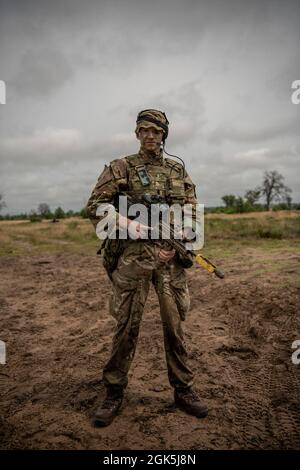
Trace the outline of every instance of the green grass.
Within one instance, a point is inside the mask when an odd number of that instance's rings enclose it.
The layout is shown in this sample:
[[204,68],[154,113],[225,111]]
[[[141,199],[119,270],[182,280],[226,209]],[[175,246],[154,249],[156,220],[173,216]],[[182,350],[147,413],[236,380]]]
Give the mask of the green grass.
[[[299,285],[300,279],[299,264],[300,250],[299,219],[276,219],[264,216],[258,220],[254,218],[212,219],[206,219],[205,236],[205,242],[201,253],[213,262],[228,276],[238,276],[238,282],[259,279],[276,278],[276,284],[280,288]],[[88,220],[79,218],[67,219],[55,224],[48,220],[32,223],[28,221],[0,221],[0,256],[39,256],[43,254],[59,254],[96,255],[100,242],[97,238],[93,227]]]
[[[252,247],[261,249],[264,253],[268,252],[276,253],[276,250],[299,251],[300,245],[300,217],[278,218],[267,215],[260,217],[215,218],[205,218],[205,242],[203,250],[204,255],[214,258],[223,257],[239,256],[241,251]],[[94,228],[88,220],[79,218],[63,219],[58,223],[53,223],[49,220],[32,223],[26,220],[17,222],[11,221],[0,221],[0,255],[33,255],[41,253],[71,253],[92,254],[96,253],[100,243],[96,236]]]
[[63,220],[54,224],[50,221],[46,220],[32,224],[30,221],[23,221],[18,223],[10,222],[0,222],[0,255],[36,255],[42,253],[74,253],[91,254],[96,252],[99,243],[92,225],[87,220],[77,219],[79,220],[67,221]]
[[205,224],[205,239],[233,239],[240,240],[244,238],[265,239],[263,238],[274,239],[296,238],[300,237],[300,217],[290,218],[276,218],[267,216],[263,218],[247,218],[225,219],[206,219]]

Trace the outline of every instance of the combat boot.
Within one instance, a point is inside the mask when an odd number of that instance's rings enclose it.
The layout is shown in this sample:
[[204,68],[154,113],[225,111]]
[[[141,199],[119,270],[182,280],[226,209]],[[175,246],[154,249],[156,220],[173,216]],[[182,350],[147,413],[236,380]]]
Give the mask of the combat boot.
[[174,394],[175,404],[181,409],[192,415],[197,416],[195,417],[202,418],[208,415],[208,409],[206,405],[200,401],[200,399],[198,395],[195,391],[190,388],[186,389],[175,389]]
[[113,390],[107,389],[106,396],[101,406],[97,410],[94,417],[94,425],[100,427],[104,426],[108,426],[114,419],[118,413],[119,410],[122,404],[123,398],[123,390]]

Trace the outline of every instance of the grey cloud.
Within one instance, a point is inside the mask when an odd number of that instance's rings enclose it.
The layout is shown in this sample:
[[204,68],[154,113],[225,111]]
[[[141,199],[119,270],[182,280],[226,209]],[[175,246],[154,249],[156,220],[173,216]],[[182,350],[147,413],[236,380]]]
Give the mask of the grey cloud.
[[231,146],[222,147],[217,151],[208,146],[205,152],[204,148],[195,159],[185,159],[187,168],[197,187],[198,200],[206,205],[220,205],[222,195],[227,194],[234,194],[243,196],[247,189],[252,189],[262,182],[263,172],[271,170],[278,170],[285,178],[285,182],[293,191],[292,196],[294,201],[299,201],[300,197],[299,185],[298,183],[300,175],[299,167],[300,153],[300,149],[299,145],[292,145],[283,143],[279,146],[274,144],[268,147],[249,147],[243,150],[236,151],[235,147]]
[[246,2],[236,1],[156,0],[148,1],[129,0],[57,1],[0,1],[0,36],[1,78],[8,82],[8,104],[1,108],[0,153],[2,182],[9,211],[28,210],[44,199],[55,207],[59,204],[76,209],[83,205],[105,163],[120,156],[134,152],[138,146],[133,131],[137,112],[144,108],[155,107],[164,109],[170,121],[170,134],[166,150],[184,157],[189,172],[197,184],[199,199],[207,204],[219,204],[221,195],[230,192],[243,194],[245,190],[256,185],[265,169],[276,169],[286,176],[286,184],[292,187],[294,200],[300,199],[298,191],[299,145],[299,107],[290,104],[290,81],[298,78],[299,50],[299,1],[260,1]]
[[[247,54],[249,47],[257,47],[259,37],[259,47],[265,47],[261,39],[269,37],[271,42],[280,17],[283,22],[288,23],[287,30],[294,30],[299,6],[296,2],[286,2],[290,8],[284,8],[272,1],[250,2],[245,3],[234,0],[228,2],[214,1],[199,2],[191,0],[183,2],[178,0],[142,2],[136,1],[89,1],[85,2],[65,0],[46,2],[13,0],[9,2],[2,1],[0,21],[2,33],[0,44],[5,59],[6,54],[5,43],[10,43],[10,49],[16,52],[15,43],[21,48],[27,47],[28,51],[20,59],[21,65],[14,72],[12,81],[22,90],[36,96],[46,95],[65,83],[78,68],[92,66],[104,71],[110,70],[114,73],[135,73],[139,65],[150,58],[163,57],[167,60],[172,56],[195,53],[205,35],[215,30],[217,36],[225,35],[231,38],[230,47],[238,45],[237,54],[240,50]],[[264,27],[273,21],[275,26],[269,30]],[[56,67],[55,78],[52,72],[52,64]]]
[[247,127],[239,124],[237,127],[227,126],[217,128],[210,132],[207,137],[209,142],[219,145],[227,141],[232,142],[245,142],[249,143],[254,142],[258,142],[256,143],[267,141],[271,139],[280,139],[284,136],[299,136],[299,123],[297,118],[290,118],[284,121],[279,121],[276,116],[276,122],[268,125],[262,125],[258,120]]
[[75,209],[84,205],[99,175],[103,171],[104,164],[125,154],[130,154],[137,147],[134,134],[116,134],[105,140],[87,141],[77,129],[46,129],[32,134],[5,139],[0,142],[1,179],[0,183],[1,193],[4,193],[9,211],[24,211],[24,200],[26,200],[26,211],[36,207],[39,202],[44,201],[55,207],[60,204],[68,208]]
[[10,16],[19,21],[22,26],[30,32],[34,23],[42,23],[42,25],[52,25],[59,28],[68,26],[85,28],[89,25],[102,25],[106,19],[111,23],[127,25],[134,22],[146,33],[150,27],[162,33],[167,30],[179,36],[218,24],[229,27],[239,19],[243,29],[245,25],[263,26],[278,17],[292,25],[296,26],[300,3],[296,0],[290,0],[284,3],[272,0],[264,0],[249,2],[242,2],[238,0],[229,0],[225,2],[218,0],[203,1],[193,0],[153,0],[149,2],[141,2],[137,0],[126,1],[122,0],[88,0],[84,3],[80,0],[54,0],[50,2],[35,0],[1,0],[0,5],[1,11],[4,16]]
[[[274,99],[282,102],[286,102],[291,100],[292,89],[291,86],[294,80],[299,79],[300,75],[300,48],[289,51],[289,60],[286,67],[282,69],[273,77],[266,82],[266,87],[272,90],[274,95]],[[300,21],[300,14],[299,16],[299,23]]]
[[112,159],[127,153],[130,154],[135,146],[137,146],[134,134],[116,134],[105,140],[96,140],[92,141],[88,140],[76,129],[53,129],[50,128],[34,132],[34,134],[4,139],[0,142],[0,160],[3,170],[13,171],[14,166],[25,169],[29,172],[39,168],[43,169],[52,168],[56,168],[59,173],[60,166],[65,166],[68,170],[80,162],[85,162],[85,164],[90,164],[96,161],[106,162]]
[[194,174],[197,178],[205,170],[213,171],[217,174],[221,174],[227,177],[233,175],[237,175],[248,172],[271,170],[278,166],[284,167],[288,173],[292,174],[299,169],[300,151],[299,146],[284,145],[283,144],[278,147],[273,145],[269,147],[258,147],[241,150],[237,152],[231,148],[224,148],[219,152],[213,152],[210,150],[205,154],[199,157],[198,161],[195,160],[190,163],[195,170]]
[[26,51],[20,60],[19,66],[14,78],[9,83],[14,87],[18,94],[24,96],[33,96],[41,98],[48,95],[61,88],[73,75],[75,71],[68,59],[61,51],[54,47]]
[[144,109],[152,108],[159,109],[165,112],[169,121],[169,136],[166,144],[177,145],[185,145],[197,135],[205,124],[205,112],[204,101],[200,89],[198,80],[186,83],[176,88],[170,89],[168,93],[159,94],[149,98],[147,102],[141,103],[140,109],[131,108],[130,115],[134,123],[138,112]]

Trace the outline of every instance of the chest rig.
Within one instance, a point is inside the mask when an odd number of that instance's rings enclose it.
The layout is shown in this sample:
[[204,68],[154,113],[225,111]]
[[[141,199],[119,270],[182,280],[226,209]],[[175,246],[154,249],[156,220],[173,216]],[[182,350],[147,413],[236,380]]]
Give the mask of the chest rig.
[[180,164],[168,158],[162,158],[158,161],[145,160],[138,154],[125,157],[127,165],[127,187],[125,191],[129,196],[140,199],[144,193],[159,196],[164,199],[167,204],[172,204],[177,203],[183,205],[185,201],[184,168]]
[[[159,196],[168,204],[178,204],[183,205],[185,202],[185,178],[183,166],[176,162],[167,158],[156,161],[147,160],[143,158],[138,154],[134,154],[111,162],[110,166],[114,181],[114,185],[119,193],[126,194],[136,200],[142,200],[142,196],[146,193],[153,196]],[[117,239],[115,240],[108,240],[104,251],[103,264],[110,278],[117,265],[120,254],[122,254],[126,241]],[[116,206],[118,210],[118,202],[116,201]]]

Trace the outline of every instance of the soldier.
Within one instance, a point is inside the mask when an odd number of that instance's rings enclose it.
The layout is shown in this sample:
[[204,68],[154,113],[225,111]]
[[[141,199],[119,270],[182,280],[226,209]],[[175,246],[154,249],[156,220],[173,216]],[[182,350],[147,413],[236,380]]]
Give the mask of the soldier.
[[[104,251],[104,263],[112,283],[112,295],[110,301],[110,312],[117,321],[113,339],[111,355],[103,370],[103,379],[106,389],[106,397],[102,405],[95,413],[95,425],[105,426],[111,423],[121,407],[124,391],[128,382],[128,373],[136,348],[141,318],[151,282],[154,286],[159,300],[169,381],[174,390],[174,396],[176,405],[187,412],[198,417],[205,417],[209,411],[193,389],[193,374],[187,363],[187,353],[181,324],[189,308],[190,301],[185,270],[187,266],[174,250],[166,247],[162,240],[155,241],[142,239],[149,227],[135,220],[127,219],[124,215],[118,214],[117,221],[117,228],[126,227],[133,228],[140,238],[134,240],[129,238],[125,240],[106,240]],[[112,161],[104,170],[100,176],[87,204],[87,211],[90,219],[95,227],[101,218],[95,214],[100,203],[115,203],[115,197],[121,192],[129,196],[141,197],[145,192],[162,196],[169,204],[178,203],[182,205],[186,203],[197,204],[195,187],[182,164],[163,156],[163,147],[168,134],[168,121],[165,113],[151,108],[138,113],[135,132],[141,148],[138,153]],[[194,223],[193,216],[189,222]],[[187,229],[183,235],[188,236]]]

